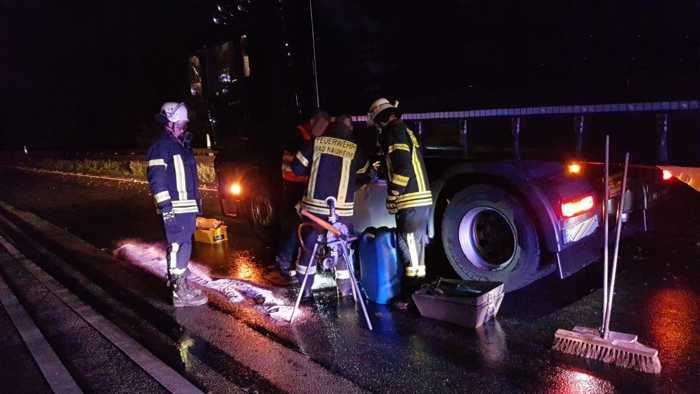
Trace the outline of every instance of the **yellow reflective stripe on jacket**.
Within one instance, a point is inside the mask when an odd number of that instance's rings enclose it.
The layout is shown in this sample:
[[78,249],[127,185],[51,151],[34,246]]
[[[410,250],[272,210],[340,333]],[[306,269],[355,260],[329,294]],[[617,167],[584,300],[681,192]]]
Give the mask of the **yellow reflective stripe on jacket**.
[[411,201],[397,204],[395,208],[399,210],[419,207],[428,206],[432,205],[432,200],[414,200],[416,201]]
[[[303,197],[301,203],[302,207],[312,213],[328,216],[330,215],[330,210],[328,206],[324,200],[315,199],[307,197]],[[335,209],[337,215],[343,217],[353,216],[354,210],[354,202],[345,202],[337,201]]]
[[398,196],[397,201],[398,202],[403,202],[418,199],[424,198],[428,198],[432,199],[432,192],[430,191],[425,191],[423,192],[414,192],[408,193]]
[[412,153],[412,163],[414,171],[416,178],[417,185],[420,192],[426,191],[428,189],[426,184],[424,174],[423,176],[422,167],[418,155],[416,148],[414,146],[414,150]]
[[[311,205],[304,201],[303,200],[301,204],[304,209],[310,212],[318,215],[329,216],[330,214],[330,209],[326,207],[327,208],[323,208],[313,205]],[[348,217],[353,216],[354,210],[353,208],[336,208],[335,211],[337,216],[344,217]]]
[[409,148],[408,144],[398,143],[396,144],[390,145],[388,148],[388,154],[390,154],[395,151],[398,150],[402,150],[408,152],[410,152],[410,148]]
[[315,193],[316,184],[318,180],[317,177],[318,172],[318,168],[320,164],[321,153],[314,150],[311,165],[311,169],[309,177],[309,180],[307,188],[307,195],[312,197]]
[[[327,203],[323,200],[316,199],[304,196],[301,201],[305,204],[313,206],[320,208],[328,208]],[[336,201],[336,209],[353,209],[354,203],[352,202]]]
[[352,161],[352,157],[343,157],[342,160],[340,181],[339,182],[337,196],[337,201],[345,202],[347,198],[348,191],[349,185],[351,167]]
[[367,172],[369,168],[370,163],[367,161],[364,166],[356,171],[356,174],[363,174]]
[[419,191],[424,191],[428,190],[427,181],[426,183],[425,178],[419,157],[418,149],[420,145],[412,130],[407,128],[407,132],[413,146],[412,155],[411,154],[412,165],[415,173],[417,184]]
[[393,174],[391,178],[392,183],[400,186],[405,187],[407,186],[410,179],[409,177],[398,174]]
[[404,209],[432,205],[432,194],[429,190],[424,192],[417,192],[405,194],[398,197],[396,201],[396,205],[397,209]]
[[418,142],[417,137],[416,139],[414,132],[410,129],[408,128],[406,129],[413,146],[416,147],[420,147],[420,145]]

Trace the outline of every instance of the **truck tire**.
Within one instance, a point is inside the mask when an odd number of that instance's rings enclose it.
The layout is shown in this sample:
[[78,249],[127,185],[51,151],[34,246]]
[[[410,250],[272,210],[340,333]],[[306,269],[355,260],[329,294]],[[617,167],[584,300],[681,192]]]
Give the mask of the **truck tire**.
[[504,283],[506,291],[516,290],[538,279],[538,267],[540,259],[540,247],[536,226],[521,202],[514,196],[502,189],[487,185],[475,185],[466,188],[456,194],[449,202],[442,217],[441,236],[445,253],[450,263],[458,275],[465,280],[495,281]]

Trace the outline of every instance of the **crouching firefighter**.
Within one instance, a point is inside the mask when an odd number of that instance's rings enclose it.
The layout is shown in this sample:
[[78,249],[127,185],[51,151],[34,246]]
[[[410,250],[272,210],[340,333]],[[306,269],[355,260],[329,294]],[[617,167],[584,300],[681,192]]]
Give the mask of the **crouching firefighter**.
[[[335,197],[335,208],[336,220],[349,227],[353,212],[353,199],[357,174],[366,174],[369,170],[369,164],[353,139],[352,132],[353,128],[351,119],[347,116],[339,116],[322,137],[318,137],[297,153],[291,169],[298,175],[308,175],[309,179],[306,192],[301,201],[301,207],[328,222],[331,213],[327,201],[328,197]],[[317,268],[316,255],[312,261],[311,255],[321,230],[313,226],[309,220],[302,224],[303,251],[296,268],[298,277],[303,277],[309,270],[309,276],[303,291],[303,298],[309,300],[312,296],[311,290]],[[336,283],[341,297],[352,295],[352,286],[346,260],[338,258],[335,270]]]
[[207,303],[207,297],[188,283],[188,263],[191,255],[192,239],[195,228],[197,215],[200,211],[200,198],[199,194],[196,162],[190,146],[191,134],[186,132],[188,117],[187,109],[183,103],[168,102],[162,105],[158,119],[163,128],[163,133],[150,147],[147,154],[148,165],[147,174],[151,191],[162,218],[167,244],[167,260],[168,283],[172,290],[173,305],[176,307],[199,306]]
[[405,276],[416,285],[426,274],[424,259],[425,247],[428,242],[427,228],[432,200],[432,196],[418,139],[400,118],[401,112],[385,98],[375,100],[369,108],[368,123],[379,129],[389,184],[386,205],[389,212],[395,215],[398,233],[398,257],[405,267]]

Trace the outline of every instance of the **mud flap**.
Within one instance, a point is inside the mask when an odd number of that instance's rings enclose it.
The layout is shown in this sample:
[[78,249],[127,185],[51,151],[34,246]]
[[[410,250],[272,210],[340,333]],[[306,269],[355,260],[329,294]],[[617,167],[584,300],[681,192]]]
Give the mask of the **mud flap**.
[[600,259],[601,255],[601,248],[603,243],[601,231],[598,231],[593,234],[579,241],[562,251],[556,253],[556,261],[560,279],[563,279],[572,275],[594,262]]

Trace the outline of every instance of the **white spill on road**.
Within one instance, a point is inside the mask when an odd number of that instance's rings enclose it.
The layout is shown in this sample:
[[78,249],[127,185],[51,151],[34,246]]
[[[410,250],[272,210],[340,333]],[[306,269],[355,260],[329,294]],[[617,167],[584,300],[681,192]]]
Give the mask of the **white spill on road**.
[[[287,321],[291,312],[292,301],[281,295],[284,290],[279,288],[270,289],[256,286],[244,281],[233,279],[212,279],[206,266],[190,261],[189,266],[191,273],[190,280],[201,286],[217,292],[225,296],[231,303],[240,304],[246,302],[251,303],[257,311],[266,314],[276,320]],[[165,280],[167,276],[165,252],[162,245],[146,243],[138,240],[127,240],[120,243],[113,253],[117,258],[131,263]],[[295,321],[302,320],[305,314],[302,307],[296,314]]]

